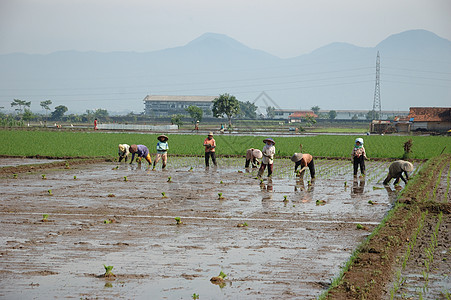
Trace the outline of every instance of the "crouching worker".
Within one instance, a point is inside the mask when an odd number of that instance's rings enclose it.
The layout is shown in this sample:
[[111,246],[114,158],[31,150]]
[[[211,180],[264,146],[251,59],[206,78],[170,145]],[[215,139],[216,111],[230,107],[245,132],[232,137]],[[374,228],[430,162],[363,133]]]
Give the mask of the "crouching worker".
[[262,176],[266,167],[268,167],[268,177],[271,177],[273,172],[273,161],[275,153],[275,143],[273,139],[271,138],[267,138],[262,141],[266,144],[264,145],[262,152],[262,156],[263,154],[261,165],[257,176],[260,177]]
[[131,145],[129,149],[132,154],[132,158],[130,163],[131,165],[134,159],[136,153],[137,155],[137,162],[140,164],[143,157],[146,159],[150,166],[152,163],[149,151],[147,147],[143,145]]
[[[396,178],[395,179],[394,185],[398,184],[399,180],[402,179],[407,185],[407,180],[409,179],[408,174],[408,172],[413,172],[414,168],[411,162],[401,160],[397,160],[391,164],[389,168],[389,172],[383,183],[384,185],[388,185],[392,178]],[[406,177],[405,179],[402,175],[403,171]]]
[[[303,177],[305,173],[305,169],[308,167],[310,172],[311,178],[314,179],[315,177],[315,170],[313,156],[307,153],[301,154],[303,153],[295,153],[291,158],[291,159],[295,164],[295,172],[299,177],[303,178]],[[300,171],[297,171],[297,170],[299,166],[301,167]]]
[[167,152],[169,148],[168,143],[168,137],[165,135],[161,135],[157,138],[159,141],[156,146],[157,152],[156,157],[154,162],[153,165],[153,169],[155,169],[157,164],[161,157],[162,161],[162,169],[165,169],[167,162]]
[[125,162],[127,162],[129,154],[130,154],[129,150],[130,146],[127,144],[119,144],[118,147],[119,162],[121,162],[123,158],[124,160],[125,158]]
[[261,151],[258,149],[250,148],[252,149],[248,149],[246,153],[246,157],[245,168],[249,168],[249,165],[252,164],[252,168],[257,168],[258,163],[259,165],[259,161],[258,159],[262,158],[263,155]]

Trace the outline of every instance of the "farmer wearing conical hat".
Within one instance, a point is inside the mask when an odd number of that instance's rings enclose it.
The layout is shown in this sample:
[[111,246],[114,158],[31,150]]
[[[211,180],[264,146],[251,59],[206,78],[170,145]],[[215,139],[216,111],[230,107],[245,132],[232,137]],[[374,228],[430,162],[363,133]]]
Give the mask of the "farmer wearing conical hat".
[[355,141],[355,145],[351,154],[353,162],[354,172],[354,176],[356,176],[358,171],[359,165],[360,167],[361,175],[365,175],[365,159],[368,159],[367,158],[364,146],[363,148],[363,143],[364,143],[362,138],[357,138]]
[[150,155],[148,148],[144,145],[135,145],[135,144],[130,146],[130,153],[132,153],[132,158],[130,163],[131,165],[134,159],[136,153],[137,157],[137,162],[140,164],[143,157],[146,159],[150,166],[152,163]]
[[266,144],[263,148],[262,153],[263,156],[260,168],[258,172],[258,177],[262,176],[266,167],[268,167],[268,177],[271,177],[273,172],[273,161],[275,153],[275,143],[273,139],[271,138],[267,138],[262,141]]
[[261,151],[258,149],[250,148],[252,149],[248,149],[246,153],[246,157],[245,168],[248,168],[251,162],[252,166],[252,168],[257,168],[258,163],[259,165],[259,161],[258,159],[262,158],[263,155]]
[[153,164],[153,171],[156,167],[156,165],[160,159],[161,157],[162,161],[162,169],[165,169],[167,162],[167,153],[169,148],[168,143],[168,137],[165,135],[161,135],[157,137],[158,141],[156,148],[157,152],[156,157]]
[[121,162],[125,157],[125,162],[127,162],[129,154],[130,154],[129,150],[130,146],[127,144],[119,144],[118,147],[119,162]]
[[[384,185],[388,185],[391,179],[395,177],[395,180],[394,185],[398,184],[400,178],[401,179],[407,184],[407,180],[409,179],[408,174],[408,172],[412,172],[414,169],[413,165],[410,162],[402,160],[397,160],[391,164],[389,168],[389,172],[386,178],[383,183]],[[405,179],[402,175],[403,171],[406,177]]]
[[[295,171],[298,175],[299,177],[303,178],[305,171],[306,168],[308,167],[310,171],[311,178],[314,179],[315,177],[315,170],[313,156],[307,153],[295,153],[291,158],[291,159],[295,164]],[[301,168],[299,172],[298,174],[297,170],[300,165]]]
[[213,132],[209,132],[208,136],[207,137],[204,141],[203,146],[205,146],[205,162],[207,169],[209,166],[209,162],[210,156],[214,166],[217,166],[215,154],[216,143],[213,137]]

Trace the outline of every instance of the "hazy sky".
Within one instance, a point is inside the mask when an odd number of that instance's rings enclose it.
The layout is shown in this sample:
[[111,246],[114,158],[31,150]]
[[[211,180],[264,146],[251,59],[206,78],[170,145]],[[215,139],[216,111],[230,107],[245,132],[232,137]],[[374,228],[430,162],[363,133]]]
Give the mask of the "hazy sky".
[[225,34],[253,48],[259,49],[284,58],[305,54],[317,48],[333,42],[346,42],[361,46],[373,47],[389,35],[412,29],[426,29],[451,41],[451,0],[381,0],[377,1],[361,0],[229,0],[225,1],[211,0],[11,0],[0,0],[0,54],[17,52],[45,54],[60,50],[103,51],[130,51],[145,52],[184,45],[206,32],[212,32]]

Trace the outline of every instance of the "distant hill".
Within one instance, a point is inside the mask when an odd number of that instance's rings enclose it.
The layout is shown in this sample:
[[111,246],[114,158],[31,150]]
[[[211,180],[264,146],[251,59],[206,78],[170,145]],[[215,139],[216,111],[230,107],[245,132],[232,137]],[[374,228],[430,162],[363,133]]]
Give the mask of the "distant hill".
[[254,101],[264,90],[271,99],[256,102],[263,113],[267,104],[281,108],[307,109],[316,105],[324,109],[371,109],[374,95],[376,53],[380,51],[381,63],[381,101],[383,110],[407,110],[411,106],[449,106],[451,102],[451,42],[425,30],[411,30],[389,36],[374,47],[360,47],[345,43],[331,43],[308,54],[286,59],[282,59],[263,51],[251,48],[223,34],[207,33],[183,46],[145,53],[129,52],[92,52],[62,51],[44,55],[14,53],[0,56],[0,105],[9,110],[12,99],[32,100],[32,110],[41,112],[40,101],[51,99],[55,105],[66,105],[70,111],[83,112],[87,109],[103,108],[109,111],[127,111],[142,112],[144,108],[142,99],[148,94],[199,95],[218,95],[224,93],[234,94],[241,101]]

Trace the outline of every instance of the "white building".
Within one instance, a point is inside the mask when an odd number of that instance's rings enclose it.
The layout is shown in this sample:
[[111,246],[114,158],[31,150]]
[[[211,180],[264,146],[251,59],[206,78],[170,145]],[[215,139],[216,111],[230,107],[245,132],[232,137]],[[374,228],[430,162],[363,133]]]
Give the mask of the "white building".
[[145,108],[145,114],[152,116],[170,116],[174,114],[179,114],[188,115],[186,109],[191,105],[197,106],[203,110],[204,115],[211,116],[212,114],[213,100],[218,96],[184,96],[162,95],[148,95],[144,98]]

